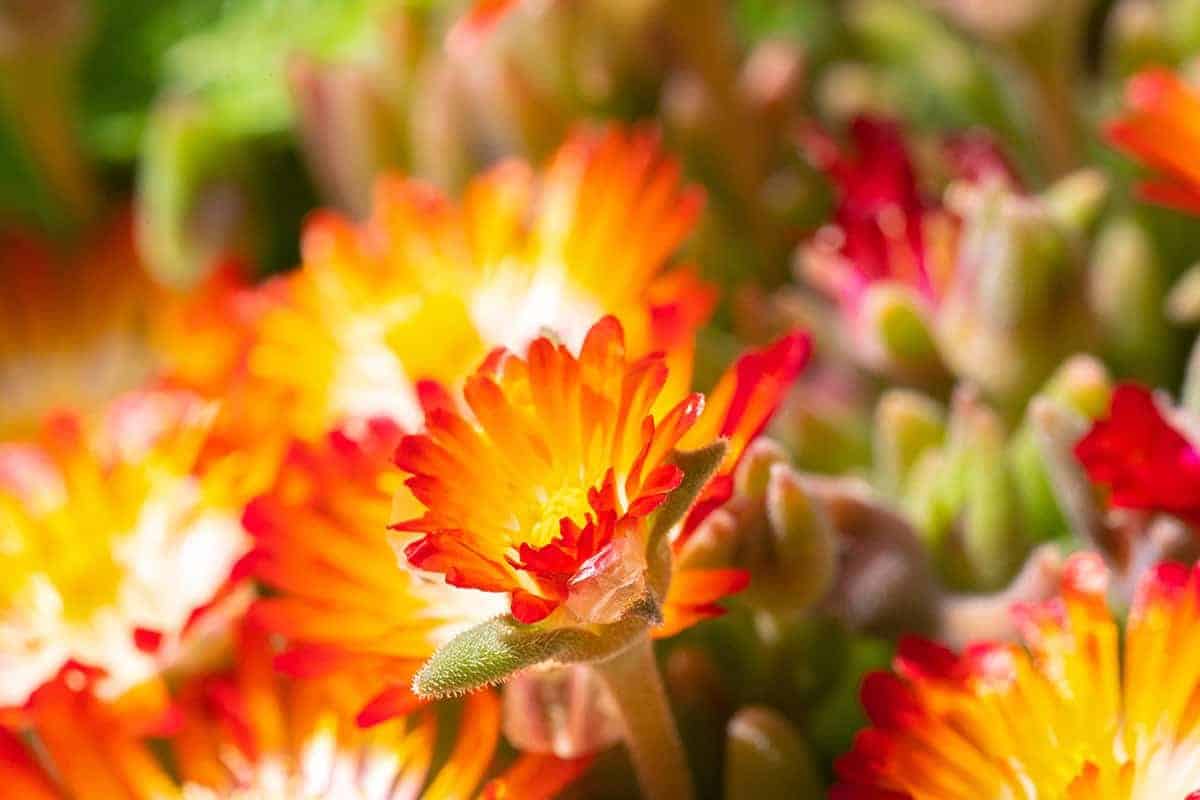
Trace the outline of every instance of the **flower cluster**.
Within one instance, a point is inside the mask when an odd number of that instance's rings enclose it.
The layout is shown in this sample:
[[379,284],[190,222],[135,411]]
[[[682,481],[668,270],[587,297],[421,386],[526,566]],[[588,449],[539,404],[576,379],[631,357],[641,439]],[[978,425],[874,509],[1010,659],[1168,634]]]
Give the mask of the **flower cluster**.
[[839,800],[1200,800],[1200,343],[1200,99],[1197,1],[873,0],[464,0],[442,3],[241,0],[235,3],[42,1],[0,5],[0,796],[57,800],[458,800],[835,798]]
[[[254,286],[239,266],[228,265],[179,298],[120,288],[102,325],[66,316],[44,321],[75,372],[49,387],[14,385],[24,404],[13,411],[46,417],[31,439],[15,439],[0,451],[5,552],[0,654],[6,776],[49,796],[131,790],[187,798],[285,796],[551,796],[588,762],[527,753],[498,774],[492,763],[501,724],[498,699],[487,689],[467,696],[449,760],[432,771],[440,713],[414,677],[472,631],[507,619],[531,636],[586,634],[623,621],[626,639],[597,636],[599,654],[620,650],[629,635],[668,636],[723,611],[718,601],[746,586],[747,574],[734,568],[680,566],[675,555],[705,516],[730,497],[732,471],[809,357],[808,339],[798,332],[740,358],[706,399],[690,390],[696,330],[710,315],[716,293],[689,269],[664,267],[696,219],[702,201],[649,131],[611,127],[574,133],[540,176],[522,162],[505,162],[469,183],[460,209],[428,185],[400,177],[381,178],[372,215],[361,227],[328,211],[308,221],[299,270]],[[132,394],[86,376],[108,361],[134,373]],[[32,263],[22,278],[51,280],[35,245],[13,238],[11,250]],[[178,772],[158,764],[146,736],[166,736]],[[66,286],[49,296],[29,288],[31,301],[65,304]],[[500,674],[436,692],[454,695],[505,676]],[[73,383],[90,391],[73,400]]]

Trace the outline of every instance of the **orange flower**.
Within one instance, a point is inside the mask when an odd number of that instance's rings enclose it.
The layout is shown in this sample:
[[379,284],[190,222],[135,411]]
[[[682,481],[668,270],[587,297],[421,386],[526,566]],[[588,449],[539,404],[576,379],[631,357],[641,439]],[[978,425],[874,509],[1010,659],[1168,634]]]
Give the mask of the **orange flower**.
[[1173,73],[1164,68],[1145,70],[1131,79],[1126,88],[1127,113],[1109,123],[1106,134],[1110,143],[1162,174],[1141,184],[1139,191],[1147,200],[1194,213],[1200,213],[1200,116],[1200,95]]
[[6,400],[0,408],[0,439],[22,438],[34,434],[47,413],[66,407],[85,414],[99,413],[111,399],[157,378],[209,397],[224,389],[244,356],[251,311],[266,302],[268,293],[249,293],[243,279],[244,267],[233,262],[221,264],[196,292],[174,293],[154,284],[146,274],[134,245],[131,215],[123,214],[92,232],[64,259],[36,235],[0,230],[0,272],[5,282],[5,305],[0,320],[0,390]]
[[[663,393],[669,371],[661,355],[627,358],[621,324],[609,316],[590,329],[576,358],[567,347],[542,337],[531,343],[527,360],[499,350],[466,382],[464,394],[474,422],[447,407],[429,413],[426,434],[404,437],[397,452],[397,464],[412,475],[405,483],[426,510],[421,516],[396,522],[394,529],[420,534],[404,548],[409,562],[418,569],[442,574],[448,584],[510,595],[512,615],[524,623],[540,621],[561,608],[566,622],[611,623],[646,590],[648,518],[680,484],[684,474],[669,458],[674,449],[696,449],[725,436],[731,445],[717,480],[699,506],[701,512],[728,497],[728,475],[748,440],[756,435],[807,356],[807,341],[796,334],[765,351],[745,357],[718,386],[706,411],[703,396],[694,393],[677,399]],[[699,603],[677,595],[666,600],[711,610],[713,601],[745,581],[730,571],[678,580],[704,597]]]
[[318,681],[281,678],[273,672],[268,638],[251,626],[242,626],[232,669],[188,682],[179,692],[179,722],[164,740],[179,777],[172,777],[150,747],[89,693],[85,674],[70,674],[38,691],[31,703],[33,746],[0,729],[0,781],[23,798],[131,800],[253,800],[302,797],[317,800],[434,798],[497,797],[550,798],[588,767],[588,759],[565,761],[546,756],[522,756],[480,790],[480,785],[493,770],[500,725],[499,702],[490,691],[466,698],[449,755],[434,768],[439,721],[434,707],[365,731],[354,725],[349,710],[357,705],[373,678],[361,671]]
[[693,334],[711,311],[713,292],[685,270],[663,274],[666,262],[691,228],[702,205],[699,190],[681,186],[679,166],[663,154],[653,133],[612,129],[577,133],[558,151],[540,178],[524,163],[507,161],[471,181],[459,208],[430,186],[392,176],[379,181],[372,217],[360,228],[328,212],[307,224],[302,241],[303,266],[278,288],[287,300],[264,315],[250,358],[250,371],[268,386],[282,387],[295,430],[310,441],[341,424],[387,415],[411,430],[422,424],[421,387],[434,380],[454,389],[496,345],[521,350],[547,328],[576,348],[590,325],[605,314],[615,314],[630,331],[632,349],[639,355],[658,350],[669,352],[680,388],[690,380]]
[[[458,578],[478,565],[468,557],[455,576],[414,573],[399,563],[386,529],[390,519],[416,517],[426,510],[404,485],[406,476],[390,464],[402,433],[393,421],[378,419],[329,434],[323,442],[293,444],[271,489],[248,506],[243,523],[256,542],[238,572],[253,575],[276,591],[257,602],[251,613],[255,620],[291,642],[278,666],[294,675],[324,674],[365,664],[388,685],[363,708],[358,721],[368,725],[411,710],[416,702],[409,687],[414,673],[442,645],[463,630],[504,612],[510,604],[504,594],[482,591]],[[737,452],[758,432],[807,353],[807,341],[795,336],[741,360],[715,390],[709,412],[701,414],[698,395],[684,398],[677,413],[646,417],[646,409],[661,397],[665,371],[661,355],[630,364],[625,358],[618,324],[610,318],[595,327],[579,360],[543,339],[532,345],[530,363],[498,353],[469,384],[468,397],[487,391],[495,373],[504,373],[495,387],[504,397],[533,388],[517,377],[544,359],[587,383],[570,389],[577,400],[589,395],[588,406],[605,415],[588,426],[611,433],[607,452],[596,441],[588,468],[593,473],[613,472],[609,487],[580,485],[579,496],[629,496],[627,486],[644,496],[632,513],[606,514],[600,538],[617,533],[643,535],[642,519],[677,477],[675,467],[659,463],[660,484],[633,478],[634,448],[643,448],[648,425],[659,447],[642,455],[638,474],[650,474],[675,443],[701,445],[726,435],[731,443],[725,463],[675,542],[679,546],[706,509],[724,501]],[[722,569],[677,570],[670,583],[658,635],[669,635],[722,611],[716,601],[746,585],[745,572]],[[518,474],[496,473],[483,485],[475,469],[457,476],[459,494],[490,487],[507,506],[544,488],[516,480]],[[578,448],[559,454],[547,451],[552,442],[568,447],[560,424],[543,430],[533,416],[511,435],[532,435],[529,446],[562,464],[584,455]],[[614,424],[622,381],[627,382],[625,452],[610,469],[598,460],[612,454]],[[474,429],[446,403],[431,412],[431,430]],[[440,446],[417,438],[400,447],[402,459]],[[563,541],[532,561],[570,549]],[[693,427],[686,438],[666,416]],[[454,549],[454,536],[438,536],[436,541]],[[437,544],[399,543],[437,551]],[[469,503],[483,509],[483,494]],[[635,380],[642,380],[643,391],[635,396]],[[489,445],[481,457],[497,458]],[[551,519],[557,534],[561,520]]]
[[895,661],[896,675],[881,673],[867,677],[861,694],[873,726],[858,735],[853,750],[836,764],[841,783],[831,795],[837,800],[1021,798],[1061,798],[1065,800],[1185,798],[1200,788],[1200,759],[1196,758],[1200,724],[1195,713],[1195,688],[1200,682],[1200,652],[1194,636],[1200,611],[1200,569],[1162,563],[1144,577],[1129,615],[1124,640],[1106,602],[1108,575],[1098,555],[1074,555],[1065,568],[1060,598],[1017,611],[1026,646],[986,643],[970,646],[961,656],[933,643],[912,639],[902,642]]
[[63,263],[49,245],[36,237],[12,231],[0,232],[0,268],[5,284],[3,312],[0,316],[0,391],[5,399],[0,408],[0,438],[29,435],[37,428],[44,414],[66,402],[76,408],[96,409],[121,392],[132,388],[149,376],[154,364],[153,351],[145,331],[161,294],[142,273],[134,252],[130,222],[126,215],[92,235],[78,247],[78,253]]
[[[294,675],[311,675],[367,667],[388,685],[364,709],[360,720],[367,725],[410,710],[416,702],[408,688],[413,674],[434,651],[457,633],[504,611],[503,599],[418,578],[399,567],[386,533],[395,494],[403,489],[403,477],[390,463],[400,432],[393,422],[381,419],[370,422],[356,437],[337,430],[319,444],[295,443],[286,456],[272,488],[247,507],[243,522],[256,543],[239,568],[271,586],[277,595],[259,600],[250,613],[259,624],[287,638],[293,644],[279,659],[279,667]],[[402,496],[396,506],[415,513],[415,502]]]
[[187,656],[224,617],[219,612],[238,600],[227,581],[232,566],[249,545],[237,520],[241,502],[236,459],[215,462],[201,474],[194,468],[209,431],[213,409],[192,396],[180,393],[144,393],[124,396],[113,404],[103,422],[88,427],[76,415],[61,414],[48,420],[37,444],[0,445],[0,523],[6,556],[0,562],[0,707],[18,705],[70,661],[103,671],[97,687],[107,699],[139,689],[135,696],[153,699],[162,692],[160,673]]

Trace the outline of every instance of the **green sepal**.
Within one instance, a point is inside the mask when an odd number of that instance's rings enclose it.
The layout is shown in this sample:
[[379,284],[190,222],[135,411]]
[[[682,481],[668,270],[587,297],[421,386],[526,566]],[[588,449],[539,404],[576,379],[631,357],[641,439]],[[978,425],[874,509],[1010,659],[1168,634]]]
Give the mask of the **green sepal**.
[[667,498],[655,514],[647,544],[647,579],[653,593],[660,599],[665,596],[670,580],[672,555],[668,533],[682,522],[703,489],[723,461],[728,446],[725,440],[719,440],[707,446],[691,451],[673,451],[670,461],[684,472],[682,482]]
[[494,618],[465,631],[438,649],[414,676],[412,690],[418,697],[435,699],[461,695],[484,687],[502,683],[521,670],[542,664],[561,664],[600,661],[619,653],[650,627],[661,622],[661,614],[656,603],[648,597],[631,605],[621,620],[608,625],[557,626],[552,623],[523,624],[509,614]]
[[666,536],[685,516],[721,463],[727,450],[727,442],[722,439],[702,448],[690,451],[673,451],[670,462],[680,468],[684,474],[682,482],[667,498],[655,515],[650,537],[652,545],[656,539]]

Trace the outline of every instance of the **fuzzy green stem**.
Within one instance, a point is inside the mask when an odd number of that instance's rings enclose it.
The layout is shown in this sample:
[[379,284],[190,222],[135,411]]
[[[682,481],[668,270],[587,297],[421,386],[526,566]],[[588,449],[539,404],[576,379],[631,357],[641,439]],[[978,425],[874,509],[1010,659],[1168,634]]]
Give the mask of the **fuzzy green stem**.
[[644,797],[648,800],[692,800],[694,793],[690,771],[659,674],[649,633],[643,635],[613,658],[594,664],[597,672],[606,685],[622,716],[626,744]]

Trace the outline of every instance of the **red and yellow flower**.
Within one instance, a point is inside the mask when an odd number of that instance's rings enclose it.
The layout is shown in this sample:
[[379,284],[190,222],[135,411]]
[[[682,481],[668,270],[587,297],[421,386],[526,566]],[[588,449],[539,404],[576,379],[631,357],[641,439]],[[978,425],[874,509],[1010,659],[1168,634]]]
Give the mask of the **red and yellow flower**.
[[1200,158],[1196,155],[1200,146],[1200,93],[1185,83],[1177,74],[1161,67],[1147,70],[1132,77],[1125,88],[1126,112],[1109,123],[1106,133],[1109,142],[1155,171],[1157,175],[1139,186],[1140,193],[1147,200],[1193,213],[1200,213]]
[[[702,448],[723,436],[731,442],[723,465],[696,507],[700,515],[728,497],[729,474],[748,441],[761,429],[807,356],[807,341],[797,334],[742,359],[718,385],[707,408],[701,394],[673,397],[664,391],[669,371],[662,355],[629,358],[620,323],[608,316],[590,329],[577,356],[566,346],[543,337],[530,344],[527,358],[497,350],[465,384],[464,395],[471,419],[451,407],[436,409],[427,416],[426,433],[404,437],[397,451],[397,464],[410,474],[405,485],[425,508],[420,516],[401,520],[392,527],[418,535],[403,550],[413,567],[442,575],[448,584],[509,595],[512,614],[523,623],[537,622],[556,612],[568,623],[610,623],[646,591],[648,519],[684,478],[681,469],[671,461],[672,451]],[[736,571],[716,570],[674,576],[666,603],[668,628],[714,611],[713,601],[742,585],[745,577]],[[690,531],[699,517],[694,515],[685,527]]]
[[242,626],[233,668],[187,682],[178,693],[178,722],[165,741],[176,769],[170,773],[148,745],[91,694],[85,675],[70,675],[41,689],[30,702],[32,744],[0,729],[0,781],[28,800],[122,800],[261,800],[305,797],[314,800],[498,797],[551,798],[587,768],[588,760],[563,761],[549,756],[522,756],[484,786],[494,767],[500,724],[499,701],[488,691],[465,699],[453,745],[445,761],[433,766],[439,723],[436,706],[364,731],[353,723],[353,713],[373,679],[364,671],[314,681],[282,678],[271,668],[273,655],[266,636],[252,626]]
[[4,313],[0,317],[0,390],[6,400],[0,410],[0,440],[33,436],[46,414],[65,407],[86,414],[99,414],[115,396],[158,380],[211,397],[224,389],[244,358],[251,314],[266,302],[266,292],[249,292],[240,264],[223,263],[195,293],[173,292],[155,284],[146,273],[135,249],[131,215],[123,214],[90,232],[65,257],[40,237],[12,230],[0,231],[0,272],[6,284]]
[[[706,512],[728,498],[732,468],[745,444],[759,432],[807,355],[807,340],[797,335],[743,358],[717,386],[706,411],[700,395],[686,395],[663,412],[667,367],[661,354],[633,360],[626,357],[620,324],[608,317],[589,332],[579,357],[547,339],[534,340],[528,360],[498,350],[467,383],[466,400],[476,417],[470,422],[449,401],[430,410],[427,436],[403,437],[396,423],[382,418],[334,432],[323,442],[294,444],[272,489],[248,506],[244,521],[256,544],[241,567],[277,591],[256,603],[253,617],[292,643],[278,662],[292,674],[318,674],[366,664],[389,684],[360,713],[360,723],[371,724],[414,708],[411,677],[438,648],[464,629],[509,610],[530,621],[572,600],[582,617],[614,613],[628,592],[612,584],[619,572],[634,586],[644,581],[646,518],[678,483],[680,471],[666,460],[673,447],[699,447],[724,436],[731,443],[724,463],[674,541],[678,547]],[[722,611],[716,601],[745,585],[745,572],[725,569],[688,569],[672,576],[658,635],[668,635]],[[612,593],[604,602],[583,609],[584,596],[598,597],[607,585]],[[404,540],[386,530],[394,518],[408,534]],[[400,473],[391,463],[392,452],[412,474]],[[402,547],[419,572],[400,562]]]
[[318,443],[294,443],[285,457],[273,487],[248,505],[243,521],[255,544],[238,571],[253,575],[275,590],[276,595],[258,600],[250,614],[260,625],[287,638],[290,648],[280,656],[279,667],[293,675],[314,675],[367,667],[385,681],[384,690],[365,707],[360,720],[367,725],[411,709],[415,702],[408,688],[414,673],[437,649],[457,633],[506,610],[501,598],[424,579],[400,568],[386,531],[394,503],[406,513],[416,512],[415,501],[403,497],[403,477],[390,462],[401,433],[391,420],[375,419],[353,434],[337,430]]
[[1185,798],[1200,788],[1200,727],[1195,712],[1195,688],[1200,681],[1200,653],[1193,642],[1200,611],[1200,569],[1164,562],[1144,576],[1128,616],[1123,643],[1119,624],[1107,606],[1108,575],[1099,556],[1083,553],[1068,560],[1058,598],[1016,610],[1025,645],[980,643],[958,654],[925,640],[903,640],[894,663],[895,672],[870,675],[861,692],[872,726],[859,734],[851,752],[836,763],[840,784],[832,794],[838,800],[955,800],[959,798],[1060,798],[1067,800]]
[[321,213],[305,227],[302,244],[303,266],[278,288],[285,299],[263,317],[250,357],[250,372],[267,387],[281,387],[296,432],[310,440],[339,425],[386,415],[411,430],[422,424],[421,390],[433,381],[455,389],[491,349],[500,345],[520,351],[546,329],[576,348],[591,324],[606,314],[615,314],[628,329],[633,350],[640,355],[660,349],[670,354],[675,380],[684,388],[689,380],[694,333],[712,309],[713,293],[687,270],[664,271],[668,260],[691,229],[703,202],[700,191],[681,184],[679,166],[662,152],[652,132],[614,128],[578,132],[561,147],[540,177],[523,162],[506,161],[471,181],[459,207],[429,185],[393,176],[379,181],[371,219],[359,227],[333,213]]
[[153,348],[147,333],[160,293],[141,271],[134,252],[130,219],[124,217],[98,231],[79,246],[77,255],[63,260],[47,243],[34,236],[13,231],[0,232],[0,271],[5,281],[4,312],[0,317],[0,389],[5,399],[0,410],[0,439],[29,435],[36,429],[45,413],[67,401],[77,408],[95,409],[144,380],[154,367]]
[[213,417],[213,408],[189,393],[144,392],[118,398],[102,421],[87,424],[77,414],[61,413],[47,420],[36,443],[0,445],[0,542],[5,555],[0,562],[0,707],[23,705],[32,692],[73,662],[101,671],[96,688],[108,700],[121,696],[161,699],[161,672],[187,658],[224,620],[224,613],[240,599],[229,583],[230,570],[249,545],[238,520],[242,502],[237,458],[215,459],[203,470],[197,469]]

